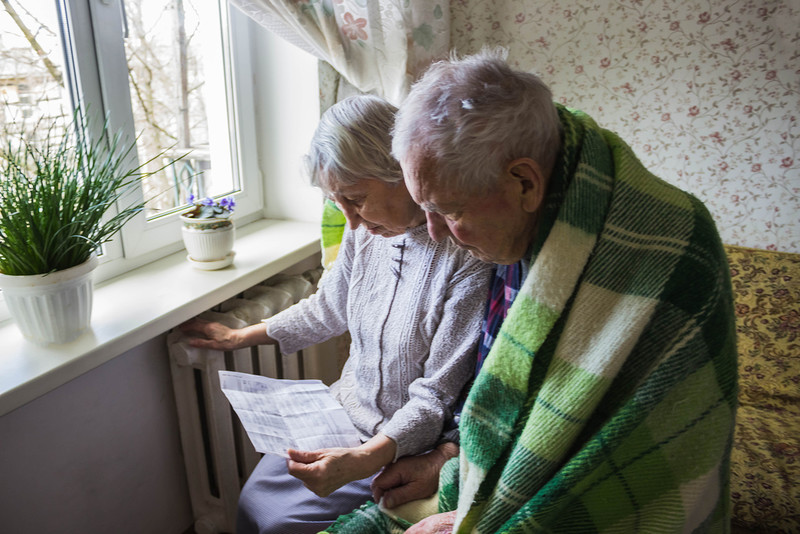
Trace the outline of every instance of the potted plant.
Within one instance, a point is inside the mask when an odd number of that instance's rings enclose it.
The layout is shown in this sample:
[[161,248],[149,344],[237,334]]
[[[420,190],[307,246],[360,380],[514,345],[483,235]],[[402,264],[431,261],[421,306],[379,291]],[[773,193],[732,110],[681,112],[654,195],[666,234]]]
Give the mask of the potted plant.
[[187,202],[193,206],[181,214],[183,241],[188,254],[187,259],[197,268],[205,270],[216,270],[230,265],[233,261],[234,225],[231,218],[235,205],[234,197],[226,197],[218,200],[210,197],[198,199],[191,194]]
[[129,195],[149,173],[142,172],[143,165],[135,167],[129,163],[136,143],[123,144],[120,134],[110,135],[107,120],[96,138],[89,139],[87,121],[76,111],[73,121],[60,132],[54,125],[48,128],[42,140],[38,141],[23,133],[10,133],[6,127],[4,144],[0,149],[0,287],[12,317],[25,337],[43,344],[67,342],[77,337],[90,324],[92,304],[92,272],[98,264],[97,254],[102,244],[112,239],[127,221],[143,209],[144,203],[131,201]]

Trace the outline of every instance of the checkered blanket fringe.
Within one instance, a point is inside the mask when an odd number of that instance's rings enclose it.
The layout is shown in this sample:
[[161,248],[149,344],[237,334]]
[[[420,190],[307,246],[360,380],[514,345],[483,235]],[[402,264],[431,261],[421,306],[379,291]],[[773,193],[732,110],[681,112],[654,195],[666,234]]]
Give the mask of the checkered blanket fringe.
[[[737,390],[735,332],[731,289],[725,255],[711,216],[698,200],[648,173],[624,142],[581,112],[559,107],[566,147],[554,176],[543,212],[543,238],[535,244],[530,271],[471,390],[461,420],[461,455],[447,464],[440,477],[440,511],[457,510],[458,533],[533,532],[729,532],[729,464]],[[368,505],[326,530],[331,534],[402,532],[404,528]]]

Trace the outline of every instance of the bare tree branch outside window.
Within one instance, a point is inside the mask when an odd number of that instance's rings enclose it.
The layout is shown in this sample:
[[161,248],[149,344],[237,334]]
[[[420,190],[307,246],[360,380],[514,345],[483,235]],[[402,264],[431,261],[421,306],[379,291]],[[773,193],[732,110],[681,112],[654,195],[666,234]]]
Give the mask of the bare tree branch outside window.
[[0,115],[0,123],[8,133],[19,133],[24,130],[28,138],[35,139],[39,125],[65,125],[71,113],[63,86],[63,74],[61,46],[54,4],[46,7],[38,5],[35,13],[25,4],[16,0],[1,0],[3,9],[0,13],[0,104],[2,108]]
[[205,104],[202,93],[204,82],[200,52],[192,45],[200,22],[193,0],[129,0],[125,3],[129,34],[125,43],[134,113],[137,129],[141,134],[140,159],[150,159],[145,156],[169,148],[168,156],[177,157],[188,152],[189,156],[173,169],[150,179],[145,186],[145,196],[152,199],[148,205],[149,212],[153,215],[183,204],[189,193],[204,197],[207,182],[210,178],[210,167]]

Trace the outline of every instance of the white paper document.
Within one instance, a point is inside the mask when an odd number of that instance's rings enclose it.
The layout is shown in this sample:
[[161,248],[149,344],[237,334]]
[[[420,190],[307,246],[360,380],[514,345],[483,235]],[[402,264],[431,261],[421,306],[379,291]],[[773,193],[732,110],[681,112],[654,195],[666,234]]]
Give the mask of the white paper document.
[[298,380],[276,379],[250,374],[227,371],[219,371],[221,389],[228,399],[257,451],[287,457],[286,452],[289,448],[308,451],[333,447],[353,447],[362,444],[359,435],[344,409],[333,397],[328,387],[318,380]]

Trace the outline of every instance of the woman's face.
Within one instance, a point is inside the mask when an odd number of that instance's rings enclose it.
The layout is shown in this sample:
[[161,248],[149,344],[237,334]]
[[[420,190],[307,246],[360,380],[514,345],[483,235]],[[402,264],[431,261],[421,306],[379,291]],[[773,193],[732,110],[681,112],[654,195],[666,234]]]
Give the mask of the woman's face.
[[365,226],[371,234],[386,237],[396,236],[425,222],[425,214],[413,201],[402,181],[392,184],[376,179],[364,178],[354,185],[333,185],[329,192],[330,197],[334,200],[343,212],[352,230],[361,225]]

